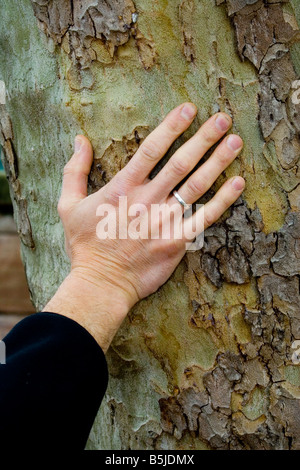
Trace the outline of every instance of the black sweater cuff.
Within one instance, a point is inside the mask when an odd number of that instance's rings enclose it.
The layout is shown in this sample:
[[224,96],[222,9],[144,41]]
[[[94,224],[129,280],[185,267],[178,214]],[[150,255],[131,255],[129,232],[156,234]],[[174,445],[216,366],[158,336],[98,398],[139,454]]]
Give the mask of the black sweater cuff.
[[48,448],[46,449],[80,450],[84,449],[89,433],[107,387],[108,379],[107,365],[104,353],[89,332],[76,322],[62,315],[47,312],[32,315],[19,322],[3,340],[6,346],[6,365],[0,365],[0,449],[24,447],[28,449]]

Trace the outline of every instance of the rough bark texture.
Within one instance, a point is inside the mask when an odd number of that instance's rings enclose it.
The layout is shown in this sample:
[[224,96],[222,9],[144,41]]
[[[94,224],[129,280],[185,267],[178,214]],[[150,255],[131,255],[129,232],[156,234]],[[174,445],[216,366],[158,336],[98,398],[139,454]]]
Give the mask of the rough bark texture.
[[300,340],[300,304],[299,283],[300,261],[300,225],[299,158],[300,106],[294,98],[299,87],[300,59],[299,31],[300,9],[298,0],[169,0],[149,1],[145,0],[22,0],[1,0],[0,79],[5,80],[8,92],[7,106],[1,106],[1,136],[17,221],[23,245],[23,257],[34,302],[39,309],[50,298],[69,269],[64,249],[62,229],[55,209],[60,190],[62,168],[69,157],[74,134],[82,131],[93,141],[95,160],[90,179],[90,191],[100,188],[129,160],[142,140],[171,108],[185,100],[195,101],[199,108],[198,120],[179,142],[186,140],[209,115],[219,110],[230,112],[234,122],[233,131],[240,133],[245,143],[244,152],[218,181],[212,192],[229,176],[239,173],[246,178],[247,187],[243,196],[218,224],[206,231],[203,250],[187,255],[170,280],[156,293],[135,307],[119,332],[107,356],[110,370],[110,385],[89,440],[88,448],[120,449],[300,449],[300,367],[292,361],[294,340]]

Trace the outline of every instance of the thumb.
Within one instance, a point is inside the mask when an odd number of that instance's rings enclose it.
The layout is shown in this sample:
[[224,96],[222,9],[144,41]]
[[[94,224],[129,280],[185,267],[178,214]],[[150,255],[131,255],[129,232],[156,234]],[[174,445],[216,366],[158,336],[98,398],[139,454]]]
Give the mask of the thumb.
[[87,183],[93,160],[93,150],[90,142],[84,135],[78,135],[75,139],[75,152],[64,168],[64,172],[62,190],[60,201],[60,204],[67,207],[83,199],[87,196]]

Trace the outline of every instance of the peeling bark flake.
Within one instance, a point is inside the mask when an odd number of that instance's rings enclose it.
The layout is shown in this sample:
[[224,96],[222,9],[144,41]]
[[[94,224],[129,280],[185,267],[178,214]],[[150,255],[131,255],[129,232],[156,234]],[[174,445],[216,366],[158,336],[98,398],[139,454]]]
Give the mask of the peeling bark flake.
[[[56,44],[61,44],[66,37],[67,39],[67,44],[63,44],[64,50],[69,52],[74,62],[79,62],[82,67],[88,67],[92,60],[99,59],[103,56],[105,61],[109,60],[105,56],[105,51],[109,57],[113,57],[118,47],[125,44],[130,38],[134,30],[137,19],[135,6],[132,0],[106,0],[105,2],[98,0],[46,0],[42,2],[37,0],[31,0],[33,5],[34,13],[38,20],[40,28],[47,36],[53,39]],[[92,43],[94,40],[98,41],[98,50],[102,48],[103,52],[96,57]]]
[[135,8],[132,0],[106,0],[105,2],[92,0],[72,0],[66,1],[46,0],[41,2],[40,0],[32,0],[33,7],[35,15],[39,21],[41,29],[58,44],[60,44],[64,35],[69,31],[77,32],[82,38],[88,37],[103,38],[116,46],[123,44],[129,40],[133,13],[135,13]]
[[[38,20],[40,29],[57,44],[61,44],[63,49],[71,58],[75,67],[79,65],[83,70],[89,68],[92,61],[98,61],[106,65],[113,61],[118,47],[126,44],[132,36],[137,48],[140,60],[144,68],[149,71],[157,62],[158,56],[153,39],[145,37],[137,27],[138,15],[132,0],[108,0],[104,2],[99,0],[46,0],[42,2],[36,0],[32,0],[34,12]],[[82,82],[79,76],[78,81]]]
[[188,62],[192,62],[193,63],[196,59],[196,51],[195,47],[194,40],[195,35],[193,30],[194,26],[195,9],[195,5],[194,0],[182,0],[182,1],[179,7],[179,17],[181,25],[182,34],[183,40],[183,52]]

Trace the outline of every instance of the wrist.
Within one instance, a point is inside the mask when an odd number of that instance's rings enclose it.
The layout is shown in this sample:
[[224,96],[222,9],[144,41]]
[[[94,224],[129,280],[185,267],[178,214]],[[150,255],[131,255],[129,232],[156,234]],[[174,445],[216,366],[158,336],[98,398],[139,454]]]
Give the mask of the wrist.
[[63,282],[54,296],[48,303],[43,310],[61,314],[76,321],[88,331],[95,339],[104,352],[106,352],[112,340],[127,314],[130,309],[135,303],[131,296],[127,295],[123,290],[103,280],[96,282],[85,273],[73,269]]

